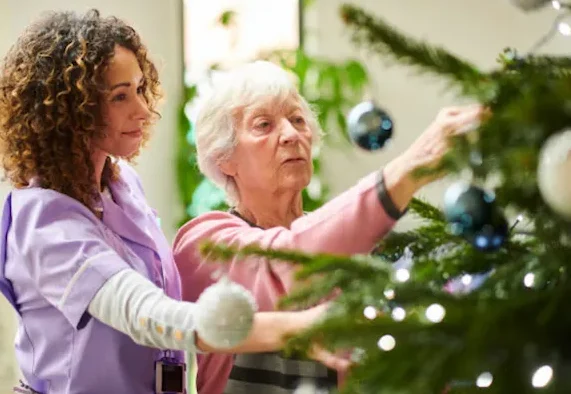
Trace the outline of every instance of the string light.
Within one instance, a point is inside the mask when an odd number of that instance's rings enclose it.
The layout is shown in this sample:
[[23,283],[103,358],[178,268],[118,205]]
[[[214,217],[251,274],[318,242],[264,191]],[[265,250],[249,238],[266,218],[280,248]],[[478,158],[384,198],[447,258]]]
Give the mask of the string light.
[[395,297],[395,293],[393,289],[386,289],[384,292],[384,296],[389,300],[393,299]]
[[533,387],[537,388],[541,388],[547,386],[551,380],[553,375],[553,370],[549,365],[544,365],[536,370],[532,377],[532,383]]
[[490,386],[492,384],[493,380],[493,375],[489,372],[485,372],[481,374],[480,374],[477,379],[476,381],[476,385],[481,388],[486,388]]
[[464,286],[469,286],[471,284],[472,280],[472,276],[468,274],[466,274],[462,276],[461,281]]
[[529,55],[536,53],[537,51],[545,45],[558,33],[564,36],[571,36],[571,25],[563,20],[568,17],[571,10],[571,4],[566,2],[556,1],[552,1],[551,4],[553,8],[559,12],[548,32],[543,36],[534,44],[532,46],[528,52]]
[[372,306],[367,306],[366,308],[365,306],[363,313],[366,318],[370,320],[376,319],[377,313],[376,309]]
[[515,228],[523,219],[523,215],[519,214],[515,221],[510,228],[509,232],[511,233]]
[[529,288],[533,287],[535,283],[535,275],[532,273],[527,273],[524,277],[523,281],[525,286]]
[[396,280],[400,282],[405,282],[409,280],[410,278],[410,271],[404,268],[401,268],[397,270],[395,274]]
[[564,22],[560,22],[557,28],[561,35],[567,36],[571,35],[571,27],[568,23]]
[[434,323],[438,323],[442,321],[445,315],[445,310],[443,306],[439,304],[431,304],[426,310],[425,315],[427,319]]
[[395,321],[401,321],[405,319],[406,315],[406,310],[401,307],[395,307],[392,311],[391,315],[392,317]]
[[377,344],[380,349],[386,351],[388,351],[393,350],[396,344],[396,341],[394,337],[390,335],[383,335],[379,340]]

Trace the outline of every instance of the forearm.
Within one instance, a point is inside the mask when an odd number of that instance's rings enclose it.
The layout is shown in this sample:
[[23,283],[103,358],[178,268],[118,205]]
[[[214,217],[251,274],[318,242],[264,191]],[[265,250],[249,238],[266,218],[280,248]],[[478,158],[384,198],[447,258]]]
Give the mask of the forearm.
[[220,349],[211,346],[204,342],[196,332],[195,316],[196,304],[174,300],[165,295],[161,290],[145,278],[132,270],[123,270],[109,279],[98,292],[89,306],[89,313],[98,320],[128,335],[138,344],[162,349],[227,353],[239,353],[276,351],[282,347],[286,336],[300,331],[307,322],[304,312],[262,312],[254,315],[253,327],[247,338],[236,347]]
[[390,162],[383,168],[382,173],[384,180],[384,186],[389,197],[396,209],[400,212],[404,211],[412,199],[415,193],[419,190],[422,185],[419,179],[415,179],[412,169],[413,165],[405,156],[401,155]]
[[287,336],[292,335],[306,328],[307,322],[303,312],[259,312],[254,315],[254,319],[252,329],[247,338],[237,346],[232,348],[221,350],[212,347],[206,343],[197,335],[196,342],[197,348],[205,352],[211,352],[216,353],[220,352],[227,353],[252,353],[277,351],[283,347]]
[[[379,200],[378,189],[379,172],[372,173],[359,181],[356,185],[314,211],[297,219],[290,228],[278,227],[263,229],[252,227],[241,219],[226,212],[210,212],[190,221],[181,228],[174,242],[174,256],[181,276],[186,299],[196,300],[200,291],[212,283],[212,273],[222,267],[199,253],[198,246],[205,241],[238,247],[257,245],[262,248],[299,250],[309,253],[328,253],[346,255],[370,252],[391,229],[410,200],[413,192],[403,193],[407,188],[398,168],[392,169],[388,167],[386,183],[389,196],[397,201],[399,214],[391,216]],[[268,264],[264,259],[252,256],[236,258],[222,268],[231,279],[241,284],[251,291],[258,302],[261,310],[270,310],[274,308],[273,300],[285,293],[289,293],[295,284],[294,272],[295,266],[286,262],[272,261]]]
[[195,304],[186,302],[176,301],[165,295],[163,291],[134,270],[123,270],[109,279],[98,292],[90,304],[88,310],[93,317],[131,337],[138,344],[162,349],[195,351],[195,327],[194,316]]

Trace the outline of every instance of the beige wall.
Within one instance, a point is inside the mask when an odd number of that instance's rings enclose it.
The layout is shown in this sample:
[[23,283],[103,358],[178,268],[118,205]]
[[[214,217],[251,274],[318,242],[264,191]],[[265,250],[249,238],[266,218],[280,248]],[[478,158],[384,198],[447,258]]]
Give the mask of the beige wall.
[[[389,65],[387,61],[365,50],[356,48],[349,39],[349,31],[338,16],[339,6],[347,2],[358,5],[383,18],[410,35],[444,47],[484,68],[495,66],[496,56],[508,45],[524,52],[550,28],[556,13],[550,7],[538,13],[525,14],[514,8],[508,0],[481,1],[475,0],[402,0],[398,1],[378,0],[362,0],[354,1],[328,0],[315,2],[315,6],[307,16],[308,32],[307,44],[314,53],[336,59],[356,57],[365,63],[373,76],[375,88],[373,94],[378,103],[391,113],[395,121],[394,138],[390,147],[376,153],[330,149],[326,151],[324,170],[335,194],[352,185],[357,177],[378,168],[405,149],[431,121],[441,107],[462,102],[445,90],[438,78],[430,75],[419,75],[416,70],[395,64]],[[557,36],[544,50],[553,53],[571,53],[571,37]],[[434,203],[440,203],[445,181],[422,190],[421,194]],[[403,229],[412,223],[404,219],[400,225]]]
[[[174,141],[176,130],[176,108],[181,80],[179,69],[182,57],[180,39],[180,14],[177,0],[77,0],[73,2],[65,0],[0,0],[0,55],[4,52],[26,24],[42,10],[67,8],[82,9],[95,5],[105,14],[115,14],[132,22],[143,36],[151,51],[162,64],[162,77],[168,98],[153,143],[140,159],[137,168],[141,176],[151,203],[161,214],[167,236],[171,239],[175,229],[168,224],[175,222],[179,215],[174,172]],[[357,178],[381,166],[409,145],[431,120],[440,107],[458,102],[451,95],[442,91],[442,85],[435,78],[416,76],[410,68],[387,67],[383,62],[356,49],[349,41],[347,31],[336,14],[341,0],[318,0],[307,16],[308,30],[307,45],[312,52],[336,59],[356,56],[365,61],[374,77],[376,87],[374,94],[380,104],[392,113],[396,123],[395,136],[392,146],[378,153],[326,150],[324,171],[334,193],[340,192],[355,182]],[[409,33],[442,45],[483,67],[492,66],[498,52],[508,45],[526,49],[549,28],[554,14],[550,10],[530,15],[523,14],[512,8],[507,0],[482,1],[478,0],[360,0],[355,2],[382,16]],[[13,312],[0,299],[0,393],[8,392],[16,375],[12,357],[13,327]],[[552,52],[569,53],[571,41],[558,38],[547,49]],[[443,187],[441,183],[423,191],[432,201],[439,202]],[[0,199],[4,199],[7,189],[6,185],[0,184]]]
[[[174,225],[180,216],[175,185],[174,158],[177,121],[177,107],[182,83],[181,22],[180,2],[176,0],[79,0],[75,1],[59,0],[0,0],[0,55],[4,53],[23,28],[42,11],[52,9],[73,9],[82,11],[96,6],[103,14],[114,14],[125,19],[133,24],[143,37],[154,57],[159,63],[164,88],[166,92],[166,101],[162,113],[163,117],[156,128],[154,138],[149,147],[139,159],[137,167],[145,187],[148,198],[152,204],[160,213],[165,231],[170,240],[174,234]],[[14,325],[13,312],[6,304],[4,299],[0,296],[0,393],[8,393],[14,382],[16,374],[13,361],[13,349]],[[8,185],[0,183],[0,198],[3,202],[8,189]]]

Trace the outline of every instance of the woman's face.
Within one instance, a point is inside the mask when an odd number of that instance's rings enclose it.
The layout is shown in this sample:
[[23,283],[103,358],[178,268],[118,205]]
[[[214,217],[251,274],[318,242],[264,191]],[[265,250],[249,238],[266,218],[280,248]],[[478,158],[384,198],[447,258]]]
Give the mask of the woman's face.
[[246,190],[250,192],[260,192],[264,195],[290,191],[299,192],[308,185],[313,171],[311,156],[312,138],[312,133],[304,113],[296,97],[290,96],[285,99],[281,98],[275,98],[244,108],[237,116],[236,144],[234,151],[229,160],[221,165],[221,170],[234,178],[241,194]]
[[105,126],[103,130],[105,137],[94,142],[95,146],[106,155],[111,155],[117,157],[127,157],[137,152],[143,139],[144,128],[151,115],[148,105],[143,95],[144,76],[134,52],[117,45],[113,56],[104,75],[106,90],[103,98],[102,113]]

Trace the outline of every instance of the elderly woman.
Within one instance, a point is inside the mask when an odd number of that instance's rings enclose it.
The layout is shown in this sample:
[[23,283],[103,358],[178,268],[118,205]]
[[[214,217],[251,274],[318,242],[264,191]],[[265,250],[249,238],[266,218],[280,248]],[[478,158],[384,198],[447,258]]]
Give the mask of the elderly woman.
[[[447,149],[446,137],[465,129],[481,117],[483,110],[478,106],[445,109],[417,140],[400,156],[381,169],[363,178],[354,186],[312,213],[304,214],[302,203],[302,191],[308,184],[312,175],[311,152],[321,133],[316,118],[286,72],[269,62],[254,62],[233,71],[203,104],[196,123],[196,139],[200,169],[210,179],[225,190],[232,208],[227,212],[209,212],[190,221],[181,228],[174,242],[175,260],[181,275],[184,300],[195,301],[201,292],[215,280],[213,273],[222,267],[206,261],[199,255],[198,246],[205,240],[241,246],[253,243],[269,248],[289,248],[313,252],[345,254],[368,253],[393,226],[403,212],[415,192],[431,180],[414,178],[411,173],[419,167],[434,165]],[[323,389],[337,385],[336,372],[314,362],[282,358],[277,352],[253,355],[200,355],[198,383],[199,392],[211,394],[234,393],[266,394],[291,392],[302,378],[313,378]],[[252,290],[261,310],[269,311],[274,309],[279,298],[290,292],[294,285],[293,267],[286,263],[251,257],[244,259],[236,259],[223,268],[233,280]]]

